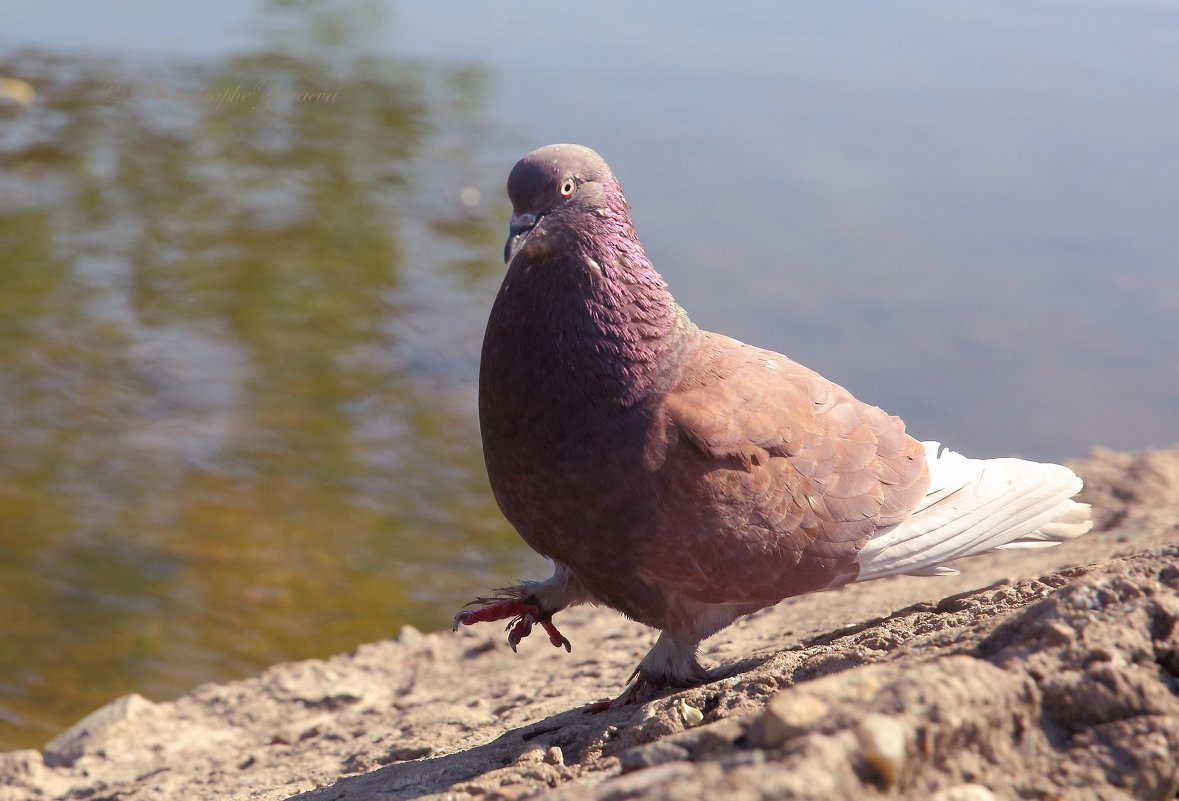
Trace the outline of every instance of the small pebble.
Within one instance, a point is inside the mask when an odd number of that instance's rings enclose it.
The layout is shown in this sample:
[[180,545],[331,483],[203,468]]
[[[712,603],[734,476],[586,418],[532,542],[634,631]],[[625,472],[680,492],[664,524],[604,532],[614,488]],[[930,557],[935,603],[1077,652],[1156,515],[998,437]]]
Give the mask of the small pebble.
[[408,624],[404,624],[401,628],[398,633],[394,638],[395,641],[401,643],[412,643],[422,640],[424,636],[421,631]]
[[808,731],[825,719],[829,712],[828,704],[820,699],[804,692],[784,691],[773,697],[761,715],[752,725],[747,735],[751,746],[762,748],[775,748],[792,739]]
[[1075,639],[1075,634],[1073,629],[1057,621],[1054,621],[1047,624],[1045,637],[1048,642],[1055,645],[1067,645],[1072,643]]
[[673,762],[688,760],[690,755],[688,750],[676,744],[664,741],[656,741],[642,746],[627,750],[620,755],[620,765],[623,773],[627,773]]
[[516,763],[520,765],[536,764],[540,764],[546,761],[547,752],[539,748],[530,748],[519,755],[516,759]]
[[876,713],[866,716],[856,727],[865,758],[888,786],[896,782],[904,765],[906,746],[906,727],[895,718]]
[[989,788],[978,784],[960,784],[939,791],[931,797],[930,801],[995,801],[995,796]]

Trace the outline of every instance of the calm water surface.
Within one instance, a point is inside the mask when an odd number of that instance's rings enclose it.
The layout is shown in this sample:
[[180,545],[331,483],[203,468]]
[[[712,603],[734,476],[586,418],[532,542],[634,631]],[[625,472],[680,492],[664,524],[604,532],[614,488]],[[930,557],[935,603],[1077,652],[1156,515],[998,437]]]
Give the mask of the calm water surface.
[[473,591],[544,570],[501,519],[487,490],[478,443],[474,387],[483,321],[504,268],[499,259],[509,211],[501,186],[515,158],[543,143],[575,140],[598,148],[621,176],[649,251],[696,322],[788,353],[908,420],[911,431],[977,455],[1080,456],[1094,443],[1128,450],[1179,440],[1179,149],[1178,13],[1171,4],[831,4],[817,9],[753,3],[743,8],[612,4],[545,16],[503,7],[355,1],[241,3],[104,8],[83,2],[9,10],[0,39],[0,76],[23,79],[37,92],[32,104],[0,99],[0,747],[34,746],[91,709],[127,691],[166,699],[200,682],[248,675],[277,660],[328,655],[395,632],[404,624],[440,629]]

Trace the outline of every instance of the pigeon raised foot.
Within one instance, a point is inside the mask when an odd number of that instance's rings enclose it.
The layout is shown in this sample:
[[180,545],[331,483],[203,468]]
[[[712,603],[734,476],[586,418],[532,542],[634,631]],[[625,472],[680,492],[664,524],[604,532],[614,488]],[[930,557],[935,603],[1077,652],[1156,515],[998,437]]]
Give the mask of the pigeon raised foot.
[[659,689],[709,680],[697,657],[698,642],[741,617],[795,595],[898,574],[935,575],[956,572],[944,563],[998,549],[1045,547],[1081,535],[1091,527],[1089,506],[1072,501],[1082,481],[1066,467],[1014,459],[974,460],[907,435],[903,422],[785,356],[695,327],[644,253],[620,185],[600,155],[586,147],[562,143],[538,149],[518,162],[507,180],[513,215],[504,255],[508,268],[488,320],[480,364],[479,413],[485,459],[493,494],[506,517],[530,546],[555,564],[551,578],[502,589],[455,616],[454,625],[508,619],[512,649],[539,623],[556,647],[571,647],[551,621],[555,612],[580,602],[605,605],[662,632],[616,703],[646,699]]

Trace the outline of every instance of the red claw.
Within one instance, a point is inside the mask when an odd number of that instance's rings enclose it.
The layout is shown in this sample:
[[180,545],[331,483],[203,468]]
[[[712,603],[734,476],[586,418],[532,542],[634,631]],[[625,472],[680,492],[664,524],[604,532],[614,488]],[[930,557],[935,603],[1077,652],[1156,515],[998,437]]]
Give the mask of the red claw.
[[509,623],[508,643],[514,652],[517,652],[517,647],[520,641],[530,634],[534,620],[531,613],[526,613]]
[[551,621],[551,620],[540,620],[539,622],[549,636],[550,643],[556,647],[564,647],[567,652],[571,652],[571,644],[567,638],[563,636]]
[[550,615],[546,615],[537,605],[518,598],[500,599],[479,598],[474,603],[484,604],[478,608],[460,611],[453,619],[452,631],[457,631],[460,625],[472,625],[476,623],[510,618],[507,628],[509,645],[515,653],[520,642],[531,633],[534,624],[539,623],[548,635],[549,642],[556,647],[564,647],[567,652],[571,652],[571,645],[568,639],[562,635],[553,623]]

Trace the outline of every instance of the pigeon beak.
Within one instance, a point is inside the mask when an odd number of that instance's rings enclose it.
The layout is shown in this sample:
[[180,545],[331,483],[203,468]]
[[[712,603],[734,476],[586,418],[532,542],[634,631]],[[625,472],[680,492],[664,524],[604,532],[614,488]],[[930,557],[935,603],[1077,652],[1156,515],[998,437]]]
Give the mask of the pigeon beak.
[[509,265],[516,255],[523,246],[539,220],[539,216],[529,213],[513,216],[510,223],[509,234],[504,251],[504,260]]

